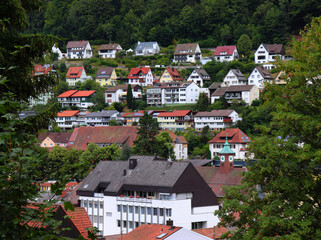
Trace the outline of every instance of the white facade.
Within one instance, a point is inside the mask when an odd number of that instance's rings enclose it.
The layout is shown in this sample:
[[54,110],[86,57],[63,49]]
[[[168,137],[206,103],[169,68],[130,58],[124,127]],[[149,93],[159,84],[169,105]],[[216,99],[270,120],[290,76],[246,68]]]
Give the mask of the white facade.
[[[200,131],[206,126],[209,126],[210,129],[213,130],[228,128],[234,125],[237,121],[241,119],[236,111],[232,111],[227,117],[225,116],[218,116],[217,114],[213,113],[211,117],[210,111],[207,115],[209,116],[201,116],[201,114],[196,114],[194,117],[195,130]],[[215,110],[211,111],[214,112]]]
[[56,47],[55,43],[52,48],[52,53],[57,53],[58,55],[58,60],[60,60],[64,57],[62,52],[61,51],[58,47]]
[[[246,159],[248,152],[246,149],[247,149],[247,144],[235,143],[230,143],[230,147],[235,153],[235,159],[237,159],[246,160]],[[223,149],[224,145],[224,143],[220,143],[210,143],[209,145],[209,149],[211,153],[211,159],[212,159],[216,156],[218,156],[218,153]]]
[[141,86],[152,86],[153,84],[154,79],[153,75],[151,71],[151,69],[150,68],[146,75],[141,70],[138,77],[132,78],[129,77],[128,80],[128,84],[137,84]]
[[122,49],[120,45],[119,44],[116,48],[116,49],[100,50],[98,51],[99,57],[104,58],[116,58],[116,53],[120,52],[121,50],[122,52]]
[[239,55],[236,47],[235,46],[233,53],[230,55],[227,54],[227,52],[223,52],[219,55],[215,55],[215,60],[221,62],[227,62],[235,60],[237,60]]
[[224,79],[223,82],[227,85],[225,86],[238,85],[246,85],[247,83],[247,82],[244,76],[243,75],[244,79],[240,80],[238,76],[234,73],[236,72],[231,69],[227,74]]
[[178,104],[191,103],[195,103],[198,101],[199,95],[202,92],[200,87],[193,82],[189,83],[185,83],[178,85],[180,86],[164,88],[162,90],[162,97],[161,95],[162,101],[161,99],[162,104]]
[[70,59],[76,59],[91,58],[92,56],[92,50],[89,42],[88,41],[84,48],[82,47],[77,47],[67,48],[67,58]]
[[54,92],[52,91],[48,91],[50,92],[41,93],[35,98],[29,98],[29,106],[31,106],[32,108],[32,106],[40,104],[45,105],[49,102],[49,100],[53,98],[54,96]]
[[94,197],[79,196],[79,200],[81,201],[81,207],[85,208],[92,222],[94,227],[98,227],[99,230],[102,231],[102,235],[124,234],[129,232],[143,224],[155,223],[158,224],[166,224],[166,220],[172,220],[176,226],[180,226],[185,228],[191,230],[193,222],[200,222],[204,223],[204,228],[215,227],[220,220],[213,214],[215,210],[218,210],[218,206],[200,207],[191,208],[191,201],[192,193],[168,194],[170,193],[157,193],[153,196],[144,198],[136,198],[134,193],[133,197],[109,196],[105,196],[101,193],[95,193]]
[[68,86],[75,86],[76,83],[79,82],[83,83],[84,82],[89,79],[91,79],[91,76],[87,76],[85,70],[86,69],[83,69],[80,77],[76,78],[66,78],[66,83],[67,81]]
[[145,56],[157,54],[160,52],[160,48],[157,42],[138,42],[135,51],[135,55],[138,56]]
[[[194,69],[193,71],[187,79],[187,81],[192,81],[198,85],[198,86],[202,87],[204,84],[203,78],[202,78],[198,72]],[[211,80],[209,76],[204,76],[204,80],[210,81]]]
[[179,143],[175,143],[174,147],[174,151],[176,159],[177,160],[184,159],[182,160],[188,159],[188,149],[187,144]]
[[116,102],[120,102],[120,98],[121,94],[125,92],[123,89],[117,89],[116,91],[112,92],[105,92],[105,99],[106,103],[111,104],[109,103]]
[[[193,52],[189,53],[188,51],[180,51],[178,54],[174,53],[174,57],[173,62],[187,62],[196,63],[196,61],[201,59],[202,57],[201,48],[200,50],[199,43],[198,45],[197,43],[194,54]],[[192,51],[191,49],[190,51]]]
[[[254,69],[251,73],[248,78],[248,83],[249,85],[253,85],[257,86],[259,90],[263,90],[265,85],[264,82],[266,82],[264,78],[260,72],[259,72],[257,68],[254,68]],[[272,83],[272,79],[268,82],[271,83]]]
[[265,63],[274,62],[277,56],[282,60],[285,56],[278,54],[271,54],[267,51],[269,50],[265,48],[264,44],[260,44],[259,48],[257,50],[254,55],[254,60],[256,64],[260,64]]
[[67,117],[56,117],[55,120],[57,124],[57,126],[63,129],[73,129],[71,128],[79,126],[78,119],[77,115],[73,115],[75,116]]

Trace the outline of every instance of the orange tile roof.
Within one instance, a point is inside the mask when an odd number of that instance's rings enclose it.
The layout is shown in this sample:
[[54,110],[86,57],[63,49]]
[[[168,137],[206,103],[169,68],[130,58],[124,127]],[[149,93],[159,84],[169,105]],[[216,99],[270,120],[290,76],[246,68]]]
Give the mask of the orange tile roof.
[[58,113],[58,117],[71,117],[79,113],[81,111],[75,110],[69,110],[61,112]]
[[147,68],[143,67],[141,68],[131,68],[130,72],[128,76],[128,78],[138,78],[138,75],[137,77],[131,76],[133,75],[137,75],[141,72],[142,72],[146,75],[149,71],[150,69],[148,66]]
[[88,91],[79,91],[73,94],[72,97],[87,97],[91,95],[97,91],[95,90],[92,90]]
[[67,91],[59,95],[58,98],[63,98],[72,96],[72,95],[78,91],[79,90],[70,90],[68,91]]
[[161,113],[157,116],[160,117],[181,117],[185,116],[191,112],[191,110],[175,110],[172,112],[167,112]]
[[[126,240],[136,240],[140,239],[149,240],[161,239],[165,239],[169,236],[182,228],[183,227],[174,227],[174,229],[170,230],[171,226],[162,225],[156,224],[146,225],[144,224],[135,229],[129,233],[123,236],[119,239]],[[156,238],[162,234],[162,233],[167,235],[160,238]]]
[[41,74],[45,75],[49,73],[52,69],[52,67],[47,67],[39,65],[35,65],[34,68],[33,74],[35,75],[39,75]]
[[227,232],[229,230],[223,227],[219,227],[215,226],[217,227],[211,228],[194,229],[193,231],[209,238],[214,239],[220,239],[221,235]]
[[176,68],[166,68],[167,71],[171,76],[174,81],[183,81],[183,79]]
[[66,75],[66,78],[80,78],[82,73],[84,69],[84,67],[69,67],[68,71]]
[[248,143],[251,141],[249,137],[243,132],[238,128],[233,128],[229,129],[226,129],[222,131],[211,140],[210,139],[209,143],[225,143],[226,139],[226,136],[228,139],[228,143],[244,143],[242,144]]

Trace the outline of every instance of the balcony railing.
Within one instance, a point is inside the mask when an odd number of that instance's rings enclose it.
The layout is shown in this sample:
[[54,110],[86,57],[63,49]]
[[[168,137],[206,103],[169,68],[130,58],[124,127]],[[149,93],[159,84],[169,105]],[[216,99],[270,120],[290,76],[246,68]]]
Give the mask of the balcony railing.
[[116,196],[116,201],[132,202],[143,203],[152,203],[152,199],[144,198],[127,197],[123,196],[125,197],[118,196],[117,198]]
[[224,124],[225,123],[232,122],[232,119],[223,119]]

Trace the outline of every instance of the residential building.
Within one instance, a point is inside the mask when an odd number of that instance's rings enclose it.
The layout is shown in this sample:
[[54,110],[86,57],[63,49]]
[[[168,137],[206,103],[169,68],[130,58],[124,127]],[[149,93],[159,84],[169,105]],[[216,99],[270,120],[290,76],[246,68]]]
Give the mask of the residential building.
[[163,112],[157,115],[157,121],[159,125],[159,127],[165,130],[172,131],[183,131],[193,125],[193,118],[192,111],[190,110],[175,110],[172,112]]
[[58,102],[61,103],[62,107],[70,107],[75,106],[81,108],[87,109],[89,107],[94,105],[92,101],[92,99],[96,91],[95,90],[87,91],[70,90],[63,93],[58,96]]
[[151,69],[148,67],[141,67],[139,68],[132,68],[128,76],[128,84],[137,84],[141,86],[149,86],[153,85],[154,78]]
[[187,81],[192,81],[198,85],[200,87],[208,86],[211,80],[210,75],[203,69],[195,68],[197,69],[194,69],[192,73],[191,73],[187,79]]
[[162,89],[159,87],[152,87],[147,89],[146,88],[146,93],[147,105],[150,106],[161,106],[162,104]]
[[256,85],[261,92],[264,89],[265,85],[265,83],[269,83],[272,84],[273,82],[273,78],[271,74],[270,74],[268,70],[261,66],[257,66],[257,68],[256,66],[250,75],[249,74],[248,80],[248,84],[251,85]]
[[74,127],[78,126],[78,121],[77,123],[78,114],[81,112],[77,110],[69,110],[71,111],[66,111],[58,112],[56,117],[55,120],[57,124],[57,126],[65,130],[67,129],[71,129]]
[[226,87],[225,83],[223,82],[213,82],[208,88],[209,93],[209,97],[208,95],[209,99],[210,99],[212,95],[218,88],[222,87]]
[[234,44],[233,46],[217,46],[214,53],[214,57],[216,61],[220,61],[220,62],[237,60],[239,57],[238,50],[237,52],[237,48]]
[[[197,103],[200,93],[204,91],[197,85],[193,82],[169,82],[171,83],[166,83],[161,85],[160,87],[162,90],[162,96],[161,94],[162,100],[161,98],[162,105],[175,104]],[[147,101],[149,100],[148,98]]]
[[[105,92],[105,102],[109,104],[113,102],[121,102],[126,101],[128,85],[124,84],[122,85],[117,85],[113,87],[109,87]],[[141,96],[142,93],[141,86],[136,84],[132,84],[134,85],[131,85],[133,97],[136,99],[141,99],[142,95]]]
[[285,57],[285,50],[283,44],[265,44],[261,43],[254,55],[254,60],[256,64],[264,64],[272,62],[274,62],[277,57],[279,57],[282,61]]
[[132,125],[136,124],[138,125],[140,118],[143,117],[145,112],[147,112],[148,115],[152,115],[154,111],[152,110],[138,110],[140,111],[132,112],[127,112],[123,114],[122,115],[121,117],[125,119],[125,125],[130,126],[134,126]]
[[67,44],[66,48],[67,50],[67,58],[70,59],[76,59],[91,58],[92,56],[92,50],[89,41],[69,41]]
[[115,43],[113,44],[104,44],[99,47],[98,52],[99,57],[104,58],[116,58],[116,53],[117,53],[123,50],[122,49],[120,45]]
[[93,112],[89,113],[86,115],[85,124],[88,126],[109,126],[109,121],[112,119],[116,120],[116,118],[119,113],[117,110],[104,110],[100,112]]
[[159,54],[160,50],[160,48],[157,42],[139,42],[139,40],[135,49],[135,55],[138,56],[148,56],[156,54]]
[[210,112],[197,112],[194,116],[194,126],[197,131],[201,131],[205,126],[209,126],[210,130],[220,130],[231,127],[236,124],[237,121],[242,119],[239,117],[237,112],[231,109],[227,109],[229,110],[213,110]]
[[62,52],[61,51],[58,46],[57,47],[55,43],[52,48],[51,52],[57,54],[58,58],[58,60],[62,60],[64,56]]
[[99,68],[96,75],[95,80],[98,83],[102,86],[116,86],[117,84],[117,77],[115,69],[112,67],[102,67],[104,68]]
[[[224,82],[226,86],[239,85],[245,85],[247,84],[247,80],[240,70],[238,69],[230,69],[226,76],[225,77],[223,81]],[[250,84],[253,85],[255,84]]]
[[238,159],[245,160],[248,154],[247,148],[250,141],[251,141],[249,137],[242,131],[238,128],[229,128],[231,129],[226,129],[222,131],[211,140],[209,142],[209,149],[211,153],[211,157],[212,159],[220,153],[224,147],[224,143],[227,141],[230,146],[230,147],[235,154],[235,159]]
[[165,69],[161,76],[159,80],[160,83],[173,82],[179,81],[183,81],[183,79],[176,68],[172,67],[173,68],[165,68]]
[[288,80],[290,79],[289,76],[286,75],[285,71],[281,71],[277,73],[273,81],[274,84],[281,85],[286,85]]
[[202,54],[199,46],[198,43],[189,43],[185,44],[178,44],[175,49],[174,53],[174,57],[173,62],[189,62],[194,63],[202,58]]
[[94,126],[96,127],[88,126],[84,126],[82,127],[78,127],[74,129],[72,134],[69,140],[67,147],[71,147],[77,149],[86,150],[89,143],[93,143],[97,144],[97,146],[101,147],[108,146],[114,144],[118,146],[123,147],[126,145],[132,147],[137,137],[137,128],[133,126]]
[[55,146],[66,147],[67,144],[71,135],[71,132],[44,132],[40,133],[38,138],[40,142],[40,147],[47,148],[52,148]]
[[259,99],[259,90],[256,85],[232,85],[234,86],[225,87],[221,87],[216,90],[211,96],[211,103],[213,103],[221,97],[224,96],[228,103],[232,103],[234,101],[244,101],[247,105],[251,105],[253,101]]
[[101,161],[91,173],[84,180],[82,184],[77,191],[77,195],[79,195],[80,205],[86,209],[89,216],[92,216],[93,223],[102,233],[102,235],[111,235],[121,233],[128,233],[144,224],[164,224],[169,221],[172,221],[173,225],[181,226],[189,230],[193,228],[203,228],[216,226],[219,220],[213,213],[218,208],[219,204],[215,195],[204,180],[195,169],[191,163],[178,161],[172,162],[156,160],[150,157],[141,157],[137,156],[129,159],[128,161]]
[[76,86],[74,85],[78,82],[84,82],[89,79],[91,79],[91,76],[87,76],[85,71],[84,67],[69,67],[69,68],[66,75],[66,82],[67,82],[69,86]]
[[169,133],[172,139],[173,139],[173,143],[172,143],[174,150],[176,160],[184,160],[188,159],[188,143],[184,136],[181,136],[175,135],[173,131],[169,131]]

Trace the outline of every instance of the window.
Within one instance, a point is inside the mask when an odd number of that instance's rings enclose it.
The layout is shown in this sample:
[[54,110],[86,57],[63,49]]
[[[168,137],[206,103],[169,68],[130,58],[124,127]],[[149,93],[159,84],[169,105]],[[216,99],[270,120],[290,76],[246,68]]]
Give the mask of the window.
[[127,221],[123,221],[123,227],[126,228],[127,226]]
[[139,226],[139,222],[135,222],[135,228],[138,228]]
[[160,216],[164,216],[164,209],[162,208],[159,209],[159,214]]
[[221,162],[224,162],[225,160],[225,156],[221,156]]
[[121,227],[121,221],[119,220],[117,220],[117,226],[120,227]]
[[98,208],[98,203],[96,201],[94,204],[94,208],[98,209],[96,208]]
[[135,213],[138,214],[139,212],[139,207],[137,206],[135,206]]
[[141,214],[145,214],[146,212],[146,208],[145,207],[141,207]]
[[150,215],[151,215],[151,207],[147,207],[147,214]]
[[133,213],[133,206],[129,206],[129,213]]
[[89,208],[92,208],[92,203],[90,201],[89,206]]
[[153,215],[156,216],[158,215],[158,209],[157,208],[153,208]]
[[121,212],[121,205],[117,205],[117,211],[120,212]]
[[166,216],[171,217],[172,213],[172,209],[166,209]]
[[229,161],[232,162],[233,162],[233,157],[231,156],[229,156]]
[[88,206],[88,204],[85,200],[84,205],[84,207],[87,208]]
[[123,205],[123,212],[127,212],[127,206],[125,205]]
[[103,207],[103,202],[100,202],[100,206],[99,206],[101,210]]
[[99,216],[99,223],[102,224],[103,222],[103,217],[101,216]]
[[95,223],[99,222],[98,221],[98,217],[96,216],[94,216],[93,221]]

